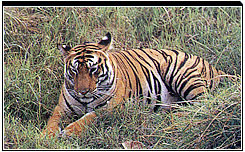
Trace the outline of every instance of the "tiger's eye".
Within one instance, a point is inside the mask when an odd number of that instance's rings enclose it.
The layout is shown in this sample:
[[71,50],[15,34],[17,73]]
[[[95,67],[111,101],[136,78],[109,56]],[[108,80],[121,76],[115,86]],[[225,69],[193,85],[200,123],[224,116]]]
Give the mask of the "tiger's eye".
[[92,73],[96,72],[97,68],[93,67],[91,68],[90,69],[91,74]]

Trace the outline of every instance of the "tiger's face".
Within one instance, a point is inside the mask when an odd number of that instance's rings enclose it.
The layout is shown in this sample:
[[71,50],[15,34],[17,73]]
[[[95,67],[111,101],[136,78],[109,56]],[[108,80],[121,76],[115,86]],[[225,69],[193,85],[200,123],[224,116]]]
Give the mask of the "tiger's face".
[[111,43],[111,37],[107,33],[107,36],[98,43],[84,43],[84,45],[79,45],[73,48],[68,47],[64,45],[59,45],[58,47],[64,55],[65,66],[64,71],[66,88],[67,88],[71,95],[75,96],[76,98],[85,99],[94,98],[98,98],[102,96],[104,92],[108,90],[112,80],[111,76],[113,72],[111,64],[108,56],[106,52],[109,50]]

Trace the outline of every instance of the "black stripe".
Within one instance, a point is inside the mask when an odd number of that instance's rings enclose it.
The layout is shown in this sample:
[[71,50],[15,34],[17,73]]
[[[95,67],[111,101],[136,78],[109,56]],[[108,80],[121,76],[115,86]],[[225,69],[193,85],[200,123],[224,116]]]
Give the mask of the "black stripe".
[[139,97],[142,97],[143,93],[142,89],[142,85],[141,85],[139,77],[137,75],[133,69],[133,72],[135,76],[136,80],[136,85],[137,83],[136,88],[137,86],[136,90],[140,90],[138,92]]
[[[177,90],[177,89],[181,82],[184,78],[183,77],[184,75],[183,74],[179,74],[176,80],[175,81],[175,86],[174,84],[175,88],[176,92]],[[185,76],[185,78],[186,78],[186,77]]]
[[[183,61],[181,62],[180,66],[176,68],[178,60],[178,55],[179,53],[177,51],[173,50],[172,51],[176,53],[176,59],[174,68],[173,72],[175,71],[174,75],[173,73],[172,73],[169,83],[170,86],[172,86],[172,89],[176,91],[177,92],[178,85],[177,87],[176,85],[178,81],[178,77],[179,79],[181,74],[179,74],[179,78],[178,76],[177,80],[175,80],[175,88],[173,88],[173,85],[172,83],[174,79],[181,69],[182,67],[185,68],[183,67],[186,62],[190,57],[189,55],[185,53],[185,57]],[[182,76],[184,75],[183,73]]]
[[[152,65],[145,60],[139,53],[138,55],[138,52],[134,50],[132,50],[135,54],[149,66],[152,67]],[[149,56],[147,53],[143,52],[143,53],[147,55],[148,58]],[[141,51],[143,50],[141,49],[140,49]]]
[[80,55],[82,53],[86,50],[84,47],[79,47],[71,49],[76,52],[76,55]]
[[[108,72],[109,71],[109,68],[108,65],[106,64],[106,59],[104,59],[104,64],[101,64],[100,68],[102,69],[102,72],[103,74],[100,77],[104,77],[105,75],[106,77],[100,83],[104,82],[105,81],[109,79]],[[104,66],[101,65],[105,65],[105,69]],[[106,72],[105,72],[106,69]],[[99,67],[98,67],[99,68]],[[104,74],[105,73],[105,74]]]
[[94,49],[98,48],[98,46],[94,45],[93,42],[88,43],[84,44],[87,46],[85,47],[94,47]]
[[[132,54],[130,54],[141,66],[143,72],[145,76],[150,87],[151,93],[152,91],[152,87],[153,87],[151,83],[150,74],[150,73],[147,67],[144,66],[146,65],[141,63],[143,62],[139,62],[135,57],[134,58]],[[153,77],[155,89],[155,94],[159,96],[157,97],[159,101],[161,99],[159,94],[161,94],[161,86],[160,82],[154,74],[152,70],[151,73]],[[151,67],[153,67],[145,60],[143,61],[146,63]],[[143,52],[145,53],[144,50]],[[148,72],[145,72],[146,71]]]
[[107,101],[110,101],[113,96],[109,96],[106,98],[102,100],[105,102],[102,102],[98,105],[94,107],[93,108],[93,109],[97,109],[107,104]]
[[[163,75],[164,72],[161,71],[163,70],[159,68],[161,67],[160,63],[155,60],[155,59],[150,56],[148,56],[153,62],[155,66],[156,68],[157,66],[157,70],[158,72],[161,76],[163,83],[164,81],[165,86],[170,93],[174,93],[174,92],[167,81],[166,82],[166,77],[170,67],[170,65],[172,62],[172,56],[167,54],[164,50],[153,50],[159,53],[161,56],[162,54],[162,56],[166,63],[168,63],[169,63],[169,64],[166,69],[162,69],[166,72],[165,73],[165,75]],[[141,49],[141,51],[145,53],[146,54],[148,54],[144,51],[146,50]],[[169,62],[168,62],[167,58],[169,55],[170,59]]]
[[131,91],[132,89],[131,80],[129,75],[128,72],[124,72],[125,69],[126,71],[127,67],[120,56],[117,55],[119,54],[113,54],[119,66],[120,66],[120,65],[124,67],[117,67],[122,69],[120,70],[125,74],[123,75],[128,77],[125,79],[129,81],[129,86]]
[[[186,77],[188,79],[192,78],[195,77],[200,77],[200,74],[193,76],[192,76],[189,78],[188,77],[189,75],[196,71],[197,71],[196,67],[199,63],[200,62],[200,58],[198,56],[194,63],[193,65],[192,63],[192,66],[186,69],[184,73],[182,75]],[[179,81],[178,86],[182,83],[182,84],[183,85],[182,81],[180,79],[180,83]],[[180,90],[179,91],[180,94],[181,90],[184,88],[181,86],[182,89]],[[177,88],[179,87],[177,87],[175,89],[177,94]],[[189,71],[190,70],[194,70],[190,72],[187,71]],[[188,81],[185,81],[184,86],[185,84],[185,83]],[[187,76],[186,74],[188,72]],[[171,82],[170,85],[172,84]],[[184,80],[183,78],[182,80]]]
[[197,94],[193,97],[192,98],[191,100],[195,99],[203,94],[203,92]]
[[[161,91],[161,87],[160,82],[154,74],[152,70],[151,73],[151,75],[150,75],[150,71],[148,69],[145,65],[146,64],[142,64],[142,62],[139,62],[133,55],[129,53],[132,57],[133,58],[139,63],[145,76],[150,87],[150,91],[152,92],[152,90],[153,84],[152,86],[150,77],[152,75],[153,76],[155,91],[156,96],[157,94],[157,99],[160,100],[161,100],[161,95],[160,97]],[[146,50],[141,49],[141,51],[147,55],[149,58],[150,56],[144,51]],[[152,67],[147,61],[143,59],[143,61],[151,67]],[[160,67],[158,63],[159,71],[158,69],[159,73],[160,75]],[[138,56],[140,55],[133,50]],[[148,93],[149,95],[149,92]]]
[[[126,55],[127,54],[121,53],[122,57],[124,57],[125,58],[127,62],[130,66],[133,72],[136,80],[136,88],[137,86],[136,90],[140,91],[138,93],[138,95],[142,95],[142,89],[141,85],[140,80],[135,71],[137,71],[137,69],[131,61]],[[132,68],[133,66],[134,68],[133,70]]]
[[[157,70],[160,75],[161,75],[160,65],[161,64],[157,61],[147,53],[144,49],[140,49],[142,52],[146,54],[153,63],[154,64],[154,68],[155,66]],[[159,50],[153,50],[155,51],[159,53]],[[164,58],[166,62],[166,60],[168,59]],[[161,53],[160,52],[160,54],[161,54]]]
[[179,69],[183,67],[184,66],[186,62],[190,57],[187,53],[184,53],[185,55],[184,59],[181,63],[179,67]]
[[211,89],[213,86],[214,81],[213,76],[214,78],[214,73],[211,65],[209,63],[210,75],[210,84],[209,88]]
[[[176,68],[178,59],[178,55],[177,57],[178,53],[177,51],[176,54],[177,52],[175,60],[174,59],[173,63],[172,62],[173,61],[170,61],[170,64],[168,67],[168,71],[171,65],[171,62],[172,64],[174,64],[173,70],[172,70],[170,74],[170,78],[168,82],[169,84],[170,87],[171,85],[171,90],[175,90],[174,89],[172,85],[173,80],[175,76],[178,72],[178,69]],[[173,91],[176,92],[176,91],[177,90]],[[176,71],[175,73],[173,72]],[[172,57],[170,58],[172,59]]]
[[153,73],[152,71],[152,74],[154,82],[155,89],[155,93],[157,96],[157,100],[160,101],[161,101],[161,96],[160,96],[162,88],[161,84],[159,80],[160,79],[157,79]]
[[70,71],[66,71],[67,75],[68,75],[68,79],[71,80],[73,79],[72,75],[69,73],[74,73],[70,70],[72,69],[67,69]]
[[[133,56],[129,51],[126,52],[140,65],[145,76],[148,82],[148,85],[150,82],[150,87],[152,87],[151,82],[148,76],[149,74],[148,68],[146,68],[144,64],[143,64],[139,61],[138,60],[138,59]],[[136,84],[140,84],[136,86],[138,86],[138,87],[140,90],[138,95],[142,95],[143,93],[142,88],[142,84],[141,86],[140,80],[138,80],[138,77],[136,75],[137,74],[133,71],[135,75],[137,78],[137,79],[135,80],[139,82]],[[143,68],[147,71],[148,75],[145,73],[144,72]],[[149,66],[151,64],[148,63],[144,60],[146,64],[147,63]],[[135,52],[134,50],[133,52]],[[151,89],[152,91],[152,88]]]
[[94,58],[94,56],[92,55],[84,55],[85,58]]
[[162,55],[163,56],[163,60],[164,58],[166,63],[168,61],[167,58],[169,56],[171,55],[169,55],[163,50],[154,50],[156,51]]
[[151,100],[152,102],[151,97],[149,90],[147,96],[146,100],[148,104],[151,104]]
[[[181,92],[184,87],[182,87],[183,83],[186,83],[186,81],[190,81],[190,79],[196,77],[196,76],[199,77],[199,74],[195,76],[191,74],[193,74],[196,70],[197,72],[197,69],[188,69],[190,70],[186,70],[184,74],[183,72],[182,79],[181,78],[178,84],[175,85],[177,85],[176,90],[176,94],[178,92],[180,95],[180,91]],[[180,84],[182,86],[180,87],[183,88],[178,91],[177,88],[179,88]],[[187,71],[189,71],[187,75],[186,76]],[[184,75],[185,79],[183,77]]]
[[176,76],[177,74],[178,73],[179,74],[176,80],[175,81],[175,86],[174,84],[175,87],[176,92],[178,87],[178,86],[183,78],[184,74],[183,73],[179,73],[178,71],[181,71],[182,68],[186,68],[184,66],[186,62],[189,58],[189,56],[186,52],[185,55],[183,62],[182,60],[180,65],[181,66],[179,66],[177,71],[176,72]]
[[192,98],[190,99],[186,99],[186,98],[192,90],[193,90],[200,87],[204,86],[203,83],[199,82],[201,83],[196,83],[192,85],[186,90],[184,94],[184,98],[187,100],[191,100],[195,98],[197,95],[201,93],[201,92],[196,95]]
[[185,57],[183,61],[181,63],[178,69],[176,72],[176,76],[177,74],[177,72],[179,73],[178,74],[178,76],[176,80],[175,81],[175,86],[174,84],[176,92],[179,85],[184,78],[183,77],[187,78],[185,77],[188,77],[183,74],[183,73],[178,72],[178,70],[179,71],[181,71],[182,68],[185,68],[185,66],[184,66],[186,62],[189,58],[189,56],[186,52],[185,55]]
[[[166,80],[166,77],[169,71],[170,66],[173,61],[172,56],[170,55],[168,55],[164,52],[162,52],[163,57],[166,58],[166,61],[168,56],[170,57],[169,60],[169,64],[167,66],[165,74],[163,78],[163,80],[167,81]],[[167,60],[166,63],[168,62]]]
[[109,78],[108,74],[103,74],[99,77],[104,77],[105,75],[105,77],[102,81],[101,79],[99,83],[98,81],[98,85],[99,85],[108,80]]
[[84,56],[78,56],[73,59],[75,60],[84,59]]
[[76,55],[80,55],[83,51],[79,51],[81,52],[77,52]]
[[[95,52],[95,50],[91,51],[92,50],[83,50],[86,51],[86,54],[90,54]],[[96,48],[95,47],[95,49],[96,49]]]
[[97,109],[102,107],[103,106],[107,104],[108,103],[104,100],[105,101],[95,107],[93,107],[93,109]]
[[132,55],[131,55],[127,52],[126,51],[120,54],[123,56],[126,60],[127,58],[127,62],[131,64],[129,65],[134,67],[134,68],[133,72],[134,70],[138,72],[136,67],[135,67],[133,62],[131,62],[131,61],[127,56],[125,53],[128,53],[132,58]]
[[202,60],[202,67],[201,76],[206,77],[206,68],[204,59],[200,59]]
[[176,54],[177,57],[179,53],[179,52],[175,50],[170,50]]
[[[189,78],[184,81],[182,81],[182,83],[178,92],[177,91],[176,89],[176,93],[180,95],[181,97],[181,92],[184,91],[184,93],[188,92],[188,91],[190,87],[189,86],[187,90],[183,90],[188,83],[191,83],[189,82],[190,80],[191,82],[192,83],[194,83],[190,86],[195,85],[197,85],[193,82],[191,80],[193,78],[199,77],[199,73],[198,75],[191,75],[190,78]],[[200,79],[197,80],[200,81]]]
[[84,48],[86,46],[84,45],[78,45],[76,46],[72,49],[77,49]]
[[142,70],[146,78],[150,88],[151,93],[152,91],[152,86],[150,76],[149,70],[146,68],[142,66]]
[[[88,103],[82,102],[80,100],[76,95],[68,93],[79,103],[82,104],[82,105],[85,109],[85,113],[87,113],[87,104],[90,104]],[[93,100],[90,102],[90,103],[93,102]]]
[[195,68],[200,62],[200,60],[201,58],[196,56],[196,58],[195,62],[191,67],[191,68]]
[[62,90],[63,99],[64,99],[67,106],[72,112],[73,113],[77,116],[79,116],[72,107],[67,100]]

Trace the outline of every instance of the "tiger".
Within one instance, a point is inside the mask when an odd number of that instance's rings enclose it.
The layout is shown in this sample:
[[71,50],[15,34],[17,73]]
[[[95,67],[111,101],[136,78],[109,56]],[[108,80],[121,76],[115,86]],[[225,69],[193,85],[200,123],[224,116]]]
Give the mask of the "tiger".
[[[95,112],[98,109],[110,111],[127,101],[131,99],[141,99],[142,104],[151,104],[154,108],[158,106],[157,101],[161,101],[163,108],[168,108],[171,104],[180,100],[193,100],[208,90],[211,90],[217,87],[224,72],[215,68],[205,60],[197,56],[176,50],[158,49],[135,49],[119,51],[113,51],[112,43],[113,41],[111,34],[108,32],[98,43],[90,42],[85,42],[72,48],[66,45],[58,44],[58,48],[63,56],[64,60],[64,81],[59,98],[58,104],[55,108],[52,115],[49,119],[45,128],[41,134],[51,137],[57,136],[76,136],[81,137],[82,133],[94,122],[97,116]],[[66,116],[71,119],[74,115],[78,118],[69,124],[62,130],[59,126],[62,118]]]

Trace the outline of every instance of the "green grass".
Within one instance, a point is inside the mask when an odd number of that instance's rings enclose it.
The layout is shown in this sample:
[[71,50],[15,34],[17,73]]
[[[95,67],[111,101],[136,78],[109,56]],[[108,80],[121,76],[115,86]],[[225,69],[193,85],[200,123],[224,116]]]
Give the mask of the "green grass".
[[189,7],[183,8],[171,7],[127,8],[114,7],[62,8],[46,7],[32,8],[24,8],[4,7],[4,149],[11,149],[93,149],[122,149],[122,143],[126,141],[138,141],[144,143],[144,148],[165,149],[241,149],[241,84],[240,79],[236,82],[224,81],[215,91],[205,94],[199,104],[181,106],[177,105],[178,109],[169,112],[161,110],[155,113],[150,111],[150,106],[127,103],[122,111],[117,109],[111,113],[105,113],[97,112],[100,116],[92,127],[79,140],[78,138],[51,140],[38,138],[40,133],[57,103],[61,85],[63,81],[63,62],[59,51],[56,47],[57,43],[64,43],[74,46],[85,41],[92,41],[96,42],[105,35],[108,31],[112,33],[114,40],[114,49],[119,50],[146,47],[160,49],[165,48],[176,49],[199,56],[207,60],[218,69],[230,74],[236,74],[239,79],[241,72],[241,7],[231,7],[220,8],[212,7]]

